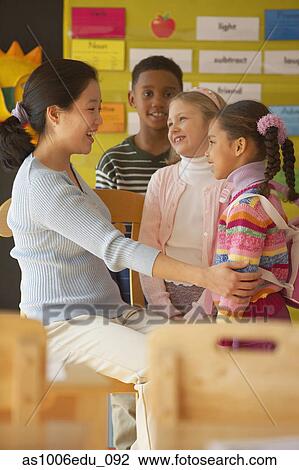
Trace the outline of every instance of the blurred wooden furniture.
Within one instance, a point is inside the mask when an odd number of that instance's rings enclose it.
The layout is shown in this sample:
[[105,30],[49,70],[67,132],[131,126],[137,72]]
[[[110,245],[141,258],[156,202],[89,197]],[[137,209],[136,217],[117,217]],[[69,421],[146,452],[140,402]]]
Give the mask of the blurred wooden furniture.
[[31,320],[22,320],[18,315],[4,314],[0,314],[0,372],[0,416],[1,420],[7,419],[13,424],[20,425],[18,424],[26,425],[37,406],[43,393],[45,384],[45,359],[46,337],[44,329],[39,321]]
[[70,377],[68,381],[61,381],[54,378],[50,383],[46,376],[46,333],[40,322],[20,317],[19,315],[7,314],[2,311],[0,317],[0,449],[37,449],[41,448],[50,449],[77,449],[107,449],[108,435],[107,421],[108,395],[112,390],[123,391],[131,390],[133,387],[103,376],[98,376],[93,371],[88,375],[85,368],[74,368],[75,375]]
[[[47,395],[48,387],[46,381],[46,334],[41,323],[35,320],[23,319],[18,315],[8,312],[1,311],[0,320],[0,449],[62,449],[91,448],[94,429],[79,415],[74,415],[67,420],[64,415],[63,421],[59,421],[55,415],[41,413],[48,401]],[[86,397],[77,392],[81,404]],[[89,406],[98,402],[93,396]],[[96,419],[96,415],[90,419],[91,423]],[[97,433],[95,437],[100,437]]]
[[108,397],[111,392],[116,393],[133,392],[133,384],[125,384],[119,381],[100,375],[95,374],[93,370],[87,371],[86,368],[75,365],[69,369],[74,373],[73,377],[67,376],[65,380],[48,383],[47,390],[41,409],[41,418],[44,423],[50,421],[68,423],[80,423],[85,429],[85,434],[79,446],[82,449],[108,449]]
[[[131,238],[136,241],[138,240],[139,233],[144,201],[144,196],[140,194],[128,191],[124,191],[109,189],[105,189],[101,190],[95,190],[96,193],[102,200],[108,208],[110,212],[113,224],[123,233],[125,232],[125,223],[130,223],[132,226]],[[141,286],[138,273],[134,271],[130,270],[130,291],[131,305],[137,305],[144,306],[144,297]]]
[[[298,360],[299,348],[299,325],[273,324],[185,325],[165,326],[152,333],[149,341],[151,393],[150,412],[153,416],[155,431],[154,449],[206,449],[215,441],[299,435],[299,364]],[[242,341],[253,340],[266,341],[275,346],[274,350],[235,349],[220,347],[217,342],[222,338],[233,338]]]
[[32,320],[23,320],[17,315],[1,313],[0,318],[0,399],[1,448],[6,433],[4,429],[13,429],[17,431],[11,435],[13,449],[17,442],[12,439],[30,434],[30,441],[34,448],[40,441],[41,436],[39,419],[32,419],[39,406],[45,387],[45,362],[46,336],[43,327],[39,322]]

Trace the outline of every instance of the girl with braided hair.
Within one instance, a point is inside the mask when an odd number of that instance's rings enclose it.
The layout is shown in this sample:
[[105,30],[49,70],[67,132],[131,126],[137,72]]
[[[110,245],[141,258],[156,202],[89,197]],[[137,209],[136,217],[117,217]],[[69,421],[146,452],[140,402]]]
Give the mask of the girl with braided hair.
[[[245,100],[226,106],[210,124],[208,158],[213,167],[214,174],[217,179],[227,178],[234,188],[230,204],[219,219],[217,245],[215,263],[219,264],[229,261],[249,260],[248,266],[240,271],[255,272],[259,267],[272,272],[280,282],[286,282],[288,277],[289,263],[285,232],[278,228],[263,208],[260,198],[254,194],[265,195],[282,216],[287,219],[278,198],[272,191],[272,180],[281,168],[280,150],[283,158],[283,167],[288,187],[288,200],[293,201],[299,197],[295,190],[294,164],[295,160],[293,143],[287,138],[283,122],[278,116],[271,114],[265,105],[251,100]],[[262,317],[266,320],[274,318],[289,320],[289,313],[279,287],[266,281],[262,281],[251,299],[238,304],[234,300],[219,296],[213,297],[220,315],[239,317]]]

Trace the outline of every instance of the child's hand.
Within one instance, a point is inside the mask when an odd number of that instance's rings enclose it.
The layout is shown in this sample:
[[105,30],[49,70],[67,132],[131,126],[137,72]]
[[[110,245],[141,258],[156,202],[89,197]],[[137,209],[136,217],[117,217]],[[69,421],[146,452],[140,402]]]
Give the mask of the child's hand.
[[213,292],[223,297],[228,298],[233,297],[236,302],[243,303],[253,295],[254,295],[260,279],[261,277],[261,272],[257,271],[257,272],[244,273],[236,272],[235,270],[244,268],[249,264],[246,260],[241,262],[228,262],[213,266],[207,269],[207,287]]

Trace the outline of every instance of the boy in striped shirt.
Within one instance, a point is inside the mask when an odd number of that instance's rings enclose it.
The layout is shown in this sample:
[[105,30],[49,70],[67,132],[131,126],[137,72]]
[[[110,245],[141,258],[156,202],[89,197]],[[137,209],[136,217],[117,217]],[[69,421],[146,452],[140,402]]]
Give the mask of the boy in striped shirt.
[[155,171],[165,166],[170,156],[170,144],[167,136],[168,132],[167,123],[169,102],[178,92],[182,91],[182,72],[179,66],[173,61],[163,56],[152,56],[144,59],[136,65],[132,73],[132,88],[128,96],[130,105],[135,108],[139,116],[140,124],[140,131],[134,136],[130,136],[121,143],[107,150],[103,155],[96,168],[96,189],[119,189],[145,194],[149,180]]

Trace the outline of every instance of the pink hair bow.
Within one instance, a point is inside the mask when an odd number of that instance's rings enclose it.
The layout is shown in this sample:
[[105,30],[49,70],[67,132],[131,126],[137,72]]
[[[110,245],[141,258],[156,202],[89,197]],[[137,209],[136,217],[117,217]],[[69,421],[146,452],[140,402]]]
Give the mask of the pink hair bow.
[[257,123],[257,129],[260,134],[264,136],[265,136],[267,131],[269,127],[274,127],[278,128],[278,144],[283,145],[287,137],[287,133],[283,120],[278,116],[274,114],[270,113],[268,113],[268,114],[259,119]]

